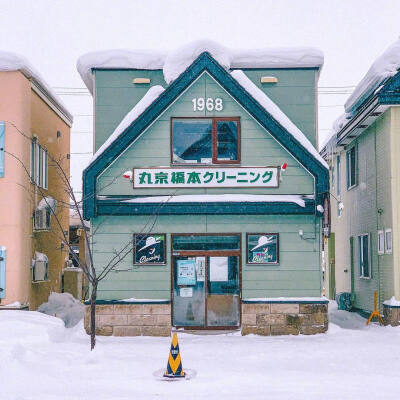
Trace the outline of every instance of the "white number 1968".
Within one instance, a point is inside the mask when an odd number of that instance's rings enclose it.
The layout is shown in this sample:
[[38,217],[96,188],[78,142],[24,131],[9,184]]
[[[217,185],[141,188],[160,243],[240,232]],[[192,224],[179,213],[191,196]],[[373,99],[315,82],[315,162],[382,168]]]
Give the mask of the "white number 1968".
[[215,110],[218,111],[222,111],[223,109],[223,103],[221,98],[215,98],[217,99],[210,98],[204,99],[206,98],[194,98],[193,100],[192,98],[193,107],[193,111],[203,111],[205,108],[207,111],[211,111]]

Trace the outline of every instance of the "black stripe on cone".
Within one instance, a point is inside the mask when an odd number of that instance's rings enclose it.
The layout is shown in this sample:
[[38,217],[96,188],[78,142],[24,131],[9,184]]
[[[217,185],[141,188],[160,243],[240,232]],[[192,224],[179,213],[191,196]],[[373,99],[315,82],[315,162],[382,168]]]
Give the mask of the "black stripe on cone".
[[167,368],[165,374],[164,372],[164,377],[173,378],[180,378],[185,377],[185,373],[183,372],[181,358],[179,349],[178,338],[176,333],[174,333],[172,340],[170,352],[169,354]]

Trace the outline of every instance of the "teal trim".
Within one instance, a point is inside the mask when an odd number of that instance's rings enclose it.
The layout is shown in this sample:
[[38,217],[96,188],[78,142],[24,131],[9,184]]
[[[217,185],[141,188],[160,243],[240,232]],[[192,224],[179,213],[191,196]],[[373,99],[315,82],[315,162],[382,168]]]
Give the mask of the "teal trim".
[[5,148],[5,124],[4,122],[0,122],[0,178],[4,177],[5,161],[5,151],[4,146]]
[[317,160],[277,121],[220,65],[213,59],[209,53],[204,52],[171,84],[167,88],[140,116],[88,167],[83,171],[83,198],[86,199],[83,204],[84,219],[89,219],[97,215],[97,206],[95,197],[97,176],[120,154],[165,110],[172,104],[190,84],[194,82],[200,74],[206,71],[243,107],[285,148],[314,176],[316,197],[317,201],[322,199],[322,194],[329,191],[329,171]]
[[6,250],[4,247],[0,247],[0,299],[5,298],[6,284]]
[[123,203],[117,200],[97,200],[97,215],[172,215],[211,215],[215,214],[224,215],[240,215],[269,214],[274,215],[279,214],[283,215],[294,214],[315,214],[315,202],[312,200],[305,200],[305,207],[302,207],[295,203],[281,202],[225,202],[203,203],[199,202],[171,203],[162,204],[158,203]]
[[[172,302],[169,300],[163,300],[159,299],[161,300],[149,301],[143,301],[137,300],[139,301],[132,301],[110,300],[96,300],[96,305],[111,305],[115,304],[128,305],[132,305],[153,304],[169,304]],[[88,300],[84,302],[85,305],[89,305],[91,304],[89,300]]]
[[287,299],[289,300],[253,300],[255,301],[249,300],[242,300],[243,305],[244,304],[327,304],[330,302],[327,300],[293,300]]

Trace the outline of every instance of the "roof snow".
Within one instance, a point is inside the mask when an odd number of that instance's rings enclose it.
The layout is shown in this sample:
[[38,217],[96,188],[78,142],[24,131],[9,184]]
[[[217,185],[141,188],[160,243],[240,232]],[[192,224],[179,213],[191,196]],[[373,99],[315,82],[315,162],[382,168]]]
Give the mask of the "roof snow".
[[320,50],[308,47],[290,48],[232,49],[210,40],[197,40],[170,52],[146,50],[111,50],[92,52],[79,57],[77,64],[77,69],[90,92],[93,93],[93,82],[92,69],[98,68],[115,69],[143,69],[148,70],[163,69],[165,81],[169,84],[179,76],[202,52],[209,52],[225,69],[246,68],[281,68],[322,67],[324,60],[323,54]]
[[157,85],[150,88],[140,101],[136,104],[130,112],[128,112],[114,131],[93,156],[88,165],[88,166],[92,164],[104,151],[107,148],[139,117],[165,90],[161,85]]
[[68,118],[72,122],[73,118],[71,113],[70,113],[65,105],[61,100],[55,93],[51,87],[44,79],[41,75],[29,62],[26,58],[18,54],[0,50],[0,71],[19,71],[24,74],[27,78],[35,81],[45,92],[49,97]]
[[311,143],[306,137],[297,127],[282,111],[264,92],[260,89],[240,70],[231,71],[231,76],[257,101],[258,101],[263,108],[293,136],[300,144],[303,147],[327,169],[328,165]]
[[400,38],[397,41],[387,48],[381,56],[376,59],[369,69],[367,73],[359,83],[345,104],[345,112],[352,112],[360,103],[371,95],[382,83],[382,82],[396,74],[400,68]]

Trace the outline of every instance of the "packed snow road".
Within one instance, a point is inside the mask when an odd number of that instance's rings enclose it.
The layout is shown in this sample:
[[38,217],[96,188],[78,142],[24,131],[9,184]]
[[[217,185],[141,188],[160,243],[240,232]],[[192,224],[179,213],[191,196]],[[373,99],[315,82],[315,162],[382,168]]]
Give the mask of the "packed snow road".
[[0,311],[0,399],[9,400],[61,400],[83,399],[87,400],[138,399],[294,399],[298,400],[327,399],[397,399],[399,395],[400,372],[400,328],[372,326],[366,327],[365,320],[355,314],[336,310],[334,304],[330,304],[331,325],[328,333],[314,336],[261,337],[253,336],[242,337],[238,334],[200,336],[178,333],[183,367],[197,371],[195,379],[175,382],[158,381],[152,373],[166,366],[170,345],[170,338],[137,337],[133,338],[99,337],[95,350],[90,353],[88,336],[84,333],[82,322],[68,330],[60,319],[35,312]]

